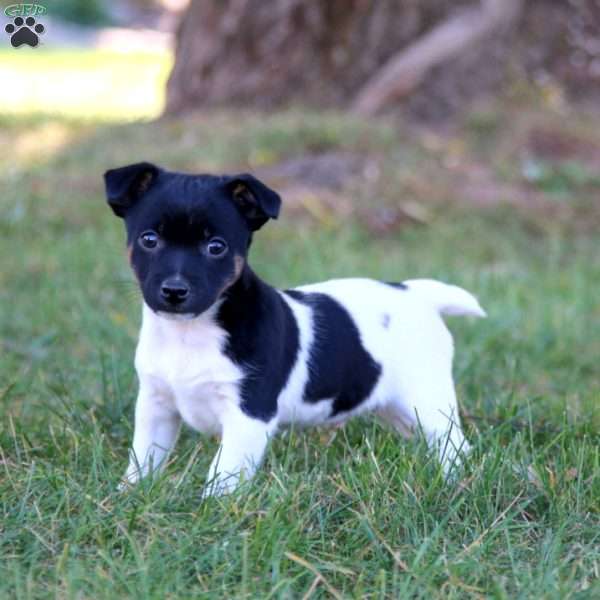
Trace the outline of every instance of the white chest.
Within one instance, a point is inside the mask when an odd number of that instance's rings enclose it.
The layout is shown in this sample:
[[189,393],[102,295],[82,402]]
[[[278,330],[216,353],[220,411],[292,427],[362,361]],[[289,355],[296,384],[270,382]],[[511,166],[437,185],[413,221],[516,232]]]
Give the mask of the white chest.
[[241,370],[222,352],[226,342],[226,334],[214,321],[211,314],[189,321],[169,321],[155,315],[144,306],[144,318],[135,360],[136,367],[141,383],[155,388],[163,395],[167,394],[184,420],[195,429],[205,432],[219,432],[224,416],[232,405],[239,405],[238,387],[242,377]]

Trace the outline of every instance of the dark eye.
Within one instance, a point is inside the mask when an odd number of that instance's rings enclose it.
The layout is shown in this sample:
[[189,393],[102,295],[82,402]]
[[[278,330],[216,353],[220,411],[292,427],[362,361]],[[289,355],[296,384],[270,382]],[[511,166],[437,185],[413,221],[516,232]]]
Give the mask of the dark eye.
[[206,247],[208,254],[215,257],[221,256],[226,253],[227,249],[228,249],[227,244],[223,239],[219,238],[212,238],[208,243]]
[[140,235],[139,242],[142,247],[146,249],[154,249],[158,244],[159,238],[157,233],[153,231],[145,231]]

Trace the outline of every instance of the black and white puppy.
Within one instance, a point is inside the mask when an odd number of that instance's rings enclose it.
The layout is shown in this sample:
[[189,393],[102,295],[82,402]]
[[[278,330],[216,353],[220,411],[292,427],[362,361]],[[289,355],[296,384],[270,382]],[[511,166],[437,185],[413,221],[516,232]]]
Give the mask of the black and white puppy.
[[335,424],[367,411],[377,412],[405,434],[421,427],[430,443],[437,448],[446,471],[457,461],[459,452],[468,449],[460,428],[452,372],[453,341],[441,314],[485,316],[476,299],[463,289],[431,280],[414,280],[394,285],[368,279],[339,279],[279,292],[264,282],[248,266],[247,255],[253,234],[270,219],[277,218],[281,202],[279,195],[251,175],[218,176],[171,173],[146,162],[109,170],[105,175],[107,199],[115,214],[125,220],[130,260],[143,294],[143,320],[135,360],[139,383],[133,444],[125,481],[134,482],[162,465],[176,439],[182,420],[198,431],[221,434],[221,446],[210,467],[207,493],[224,493],[233,490],[242,477],[251,478],[262,458],[269,438],[282,424]]

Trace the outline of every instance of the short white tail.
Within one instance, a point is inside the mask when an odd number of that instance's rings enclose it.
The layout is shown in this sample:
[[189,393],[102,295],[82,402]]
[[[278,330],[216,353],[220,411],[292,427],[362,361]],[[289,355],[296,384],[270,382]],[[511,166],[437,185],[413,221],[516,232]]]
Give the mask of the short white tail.
[[409,291],[414,291],[422,296],[426,301],[430,303],[442,314],[456,316],[463,316],[486,317],[486,313],[480,305],[478,301],[472,294],[457,286],[447,284],[429,279],[417,279],[404,281],[407,286]]

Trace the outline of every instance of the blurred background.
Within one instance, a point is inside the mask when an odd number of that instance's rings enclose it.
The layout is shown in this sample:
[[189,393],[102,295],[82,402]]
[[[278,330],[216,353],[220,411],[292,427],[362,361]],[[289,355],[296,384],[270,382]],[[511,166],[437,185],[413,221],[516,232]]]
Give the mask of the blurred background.
[[[600,9],[596,0],[373,1],[363,0],[322,2],[239,0],[226,2],[174,0],[85,1],[59,0],[47,3],[38,20],[46,26],[38,47],[11,47],[7,33],[0,53],[0,107],[9,171],[50,161],[110,130],[114,143],[106,166],[144,156],[190,170],[252,168],[283,189],[289,209],[326,221],[358,213],[369,230],[383,234],[411,222],[425,223],[440,209],[459,204],[478,210],[505,205],[545,227],[560,220],[592,229],[597,221],[597,202],[587,202],[597,193],[600,138],[597,125],[600,108]],[[136,145],[133,136],[156,138],[157,144]],[[142,121],[149,126],[109,128]]]
[[[143,536],[124,503],[110,501],[127,455],[136,385],[132,362],[142,302],[127,263],[123,226],[105,204],[102,175],[106,169],[143,160],[190,172],[254,172],[283,196],[283,214],[255,237],[250,262],[257,273],[279,288],[334,277],[363,275],[387,280],[432,277],[462,285],[477,295],[490,317],[478,323],[449,319],[458,344],[455,370],[463,421],[475,451],[474,467],[488,474],[480,495],[499,511],[482,517],[446,519],[448,504],[441,493],[438,512],[447,529],[437,545],[429,543],[441,525],[427,525],[400,554],[438,582],[445,580],[446,551],[473,587],[456,590],[485,590],[494,576],[509,597],[556,595],[555,578],[565,581],[565,596],[586,586],[598,571],[600,348],[600,4],[599,0],[39,0],[35,20],[44,27],[37,46],[12,47],[15,3],[2,0],[0,60],[0,463],[7,472],[4,514],[15,518],[1,538],[13,560],[0,586],[36,578],[43,584],[57,568],[85,597],[114,597],[102,573],[123,573],[119,581],[159,582],[166,597],[183,582],[224,586],[212,561],[197,579],[182,552],[181,567],[171,567],[161,543],[171,538],[175,547],[189,530],[188,511],[193,507],[216,442],[184,433],[174,457],[173,474],[195,461],[183,488],[174,487],[182,522],[174,538],[168,518],[155,546],[156,562],[144,569],[121,553],[121,519],[146,548]],[[310,508],[321,489],[325,504],[337,495],[339,466],[366,448],[362,466],[371,464],[370,438],[389,440],[378,451],[386,485],[368,475],[366,490],[383,494],[372,511],[393,547],[430,511],[415,500],[413,514],[396,502],[438,495],[427,474],[420,476],[418,454],[390,434],[357,423],[345,428],[338,443],[317,431],[274,443],[271,467],[289,451],[295,460],[277,472],[302,505]],[[305,527],[293,508],[288,511],[300,539],[341,540],[337,548],[313,551],[331,561],[346,547],[346,575],[371,551],[373,533],[362,540],[363,520],[322,534],[323,521]],[[222,557],[234,582],[242,542],[225,547],[210,510],[204,512],[211,534],[191,535],[189,557]],[[497,537],[487,535],[524,492],[523,512]],[[279,530],[266,545],[250,545],[251,556],[282,555]],[[356,571],[378,589],[383,558]],[[489,550],[464,563],[463,552],[490,537]],[[357,597],[356,578],[336,574],[333,582]],[[256,578],[265,598],[273,577],[265,568]],[[358,535],[355,553],[340,529]],[[389,529],[398,517],[407,519],[406,530]],[[305,455],[318,480],[306,479]],[[481,535],[459,533],[479,522]],[[513,566],[521,547],[522,572]],[[227,530],[237,525],[226,509]],[[257,488],[277,492],[273,481]],[[163,508],[171,519],[171,496]]]
[[[258,235],[253,258],[257,271],[281,287],[329,277],[360,274],[391,279],[428,276],[457,281],[479,293],[494,318],[480,344],[497,344],[507,369],[523,369],[523,385],[531,394],[563,408],[564,395],[545,396],[550,389],[565,389],[585,372],[587,388],[599,389],[598,375],[589,363],[599,354],[600,332],[592,324],[600,309],[591,290],[598,282],[597,232],[600,215],[600,7],[596,0],[371,1],[241,0],[218,1],[154,0],[58,0],[28,7],[45,28],[36,47],[11,45],[8,32],[0,51],[0,152],[1,302],[18,308],[0,315],[4,387],[14,396],[47,398],[49,378],[62,377],[66,359],[54,350],[64,347],[88,374],[73,374],[73,383],[94,407],[111,395],[100,389],[98,354],[116,356],[120,375],[132,386],[130,359],[138,324],[139,300],[124,257],[121,225],[104,205],[101,174],[108,168],[143,160],[193,172],[253,171],[282,193],[285,207],[279,222]],[[494,411],[512,410],[514,400],[500,401],[489,380],[472,389],[473,402]],[[544,363],[525,377],[526,365],[510,362],[518,347],[534,347]],[[5,23],[11,23],[20,6],[4,1]],[[551,377],[546,363],[554,351],[561,377]],[[498,383],[506,380],[507,371],[499,370]],[[583,348],[575,363],[572,347]]]

